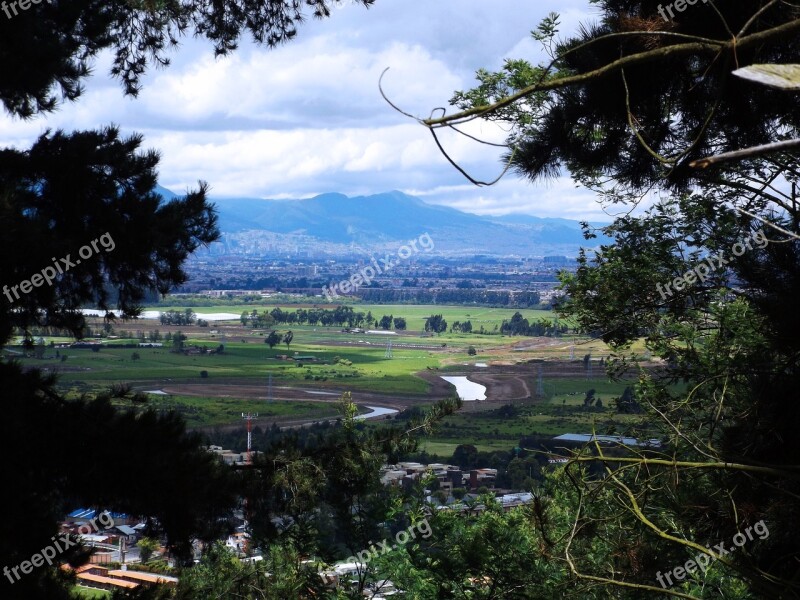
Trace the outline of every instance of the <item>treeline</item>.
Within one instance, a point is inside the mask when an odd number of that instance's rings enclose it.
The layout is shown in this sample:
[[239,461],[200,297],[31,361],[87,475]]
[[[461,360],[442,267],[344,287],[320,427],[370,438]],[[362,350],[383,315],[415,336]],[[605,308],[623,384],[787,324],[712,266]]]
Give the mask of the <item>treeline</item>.
[[187,308],[183,311],[172,310],[161,312],[159,316],[159,320],[162,325],[178,325],[182,326],[194,324],[197,320],[196,314],[194,312],[191,308]]
[[371,311],[356,311],[352,306],[338,306],[334,309],[314,308],[308,309],[303,308],[292,311],[285,311],[278,306],[270,311],[265,310],[260,313],[256,310],[242,312],[240,320],[243,325],[261,329],[268,328],[278,325],[307,324],[313,326],[320,325],[325,326],[352,327],[358,327],[405,330],[407,326],[406,318],[400,317],[393,317],[393,315],[384,315],[380,318],[372,315]]
[[501,335],[534,336],[558,337],[568,331],[567,325],[562,324],[542,318],[532,323],[525,319],[520,312],[516,312],[510,320],[504,320],[501,325],[500,329]]
[[358,295],[364,302],[378,304],[472,304],[496,307],[523,308],[531,308],[539,306],[541,299],[539,292],[529,291],[518,292],[498,291],[492,291],[480,289],[457,289],[435,290],[420,289],[412,290],[407,289],[365,288],[359,288]]
[[[324,447],[325,441],[336,428],[341,427],[338,422],[325,421],[294,429],[282,430],[274,423],[269,427],[254,425],[252,429],[252,450],[269,454],[281,448],[288,446],[303,451],[311,451]],[[230,431],[216,430],[206,436],[206,442],[237,452],[245,451],[247,447],[247,431],[243,428],[238,430]],[[363,430],[363,423],[355,426]]]

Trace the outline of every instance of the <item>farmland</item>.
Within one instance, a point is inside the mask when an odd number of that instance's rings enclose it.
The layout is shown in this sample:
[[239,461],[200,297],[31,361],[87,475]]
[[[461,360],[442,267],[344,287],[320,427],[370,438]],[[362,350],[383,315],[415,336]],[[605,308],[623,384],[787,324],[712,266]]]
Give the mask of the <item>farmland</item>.
[[[303,325],[276,326],[278,333],[294,332],[290,344],[265,345],[268,329],[254,329],[235,319],[211,322],[207,327],[162,325],[156,318],[116,323],[96,347],[77,348],[56,346],[67,339],[48,338],[41,358],[34,358],[19,347],[6,347],[5,355],[59,374],[59,385],[72,395],[96,392],[118,382],[126,382],[136,391],[149,392],[149,407],[180,412],[191,428],[242,427],[241,412],[259,413],[258,424],[286,426],[336,418],[338,398],[347,390],[364,413],[373,405],[401,410],[414,406],[426,406],[453,394],[454,388],[439,376],[460,375],[486,387],[486,401],[466,402],[461,412],[449,418],[442,428],[422,444],[429,453],[448,455],[460,443],[473,443],[480,449],[508,449],[526,434],[624,430],[636,421],[632,416],[614,414],[614,401],[631,382],[608,382],[601,361],[611,353],[600,341],[569,336],[554,338],[512,337],[497,334],[503,319],[510,319],[516,310],[457,306],[355,305],[355,310],[406,318],[408,330],[389,335],[344,332],[341,328]],[[424,332],[425,317],[440,313],[448,323],[471,321],[473,333],[445,332],[435,335]],[[141,337],[149,339],[157,329],[160,336],[183,334],[184,353],[173,352],[170,341],[159,347],[137,347]],[[198,307],[174,307],[175,311],[193,308],[199,318],[226,313],[241,314],[242,306],[221,305]],[[551,312],[527,310],[522,315],[531,321],[556,318]],[[593,389],[603,408],[582,406],[587,390]],[[496,409],[507,404],[515,405],[515,418],[500,415]],[[271,310],[275,305],[247,305],[247,311]],[[89,318],[91,328],[99,330],[104,325],[101,319]],[[282,304],[282,310],[295,310],[303,305]],[[474,333],[482,326],[484,334]]]

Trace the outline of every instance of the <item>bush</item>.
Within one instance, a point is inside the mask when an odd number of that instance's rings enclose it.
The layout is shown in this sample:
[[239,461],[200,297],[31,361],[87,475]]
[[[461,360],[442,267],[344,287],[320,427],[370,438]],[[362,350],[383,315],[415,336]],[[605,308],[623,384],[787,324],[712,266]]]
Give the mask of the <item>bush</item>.
[[207,370],[202,370],[200,373],[200,377],[203,378],[208,378],[209,376],[209,374]]

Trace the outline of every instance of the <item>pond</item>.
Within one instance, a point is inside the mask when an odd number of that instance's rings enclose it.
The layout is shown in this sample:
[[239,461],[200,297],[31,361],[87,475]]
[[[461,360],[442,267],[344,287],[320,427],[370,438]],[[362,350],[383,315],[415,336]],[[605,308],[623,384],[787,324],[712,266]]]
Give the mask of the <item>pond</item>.
[[442,376],[442,379],[456,386],[457,394],[465,401],[486,400],[486,387],[471,381],[465,376]]

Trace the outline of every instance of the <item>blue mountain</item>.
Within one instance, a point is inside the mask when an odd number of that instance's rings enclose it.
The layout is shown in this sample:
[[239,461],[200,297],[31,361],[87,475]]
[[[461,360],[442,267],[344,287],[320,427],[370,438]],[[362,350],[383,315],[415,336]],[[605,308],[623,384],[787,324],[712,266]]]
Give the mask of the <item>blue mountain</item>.
[[[437,248],[447,252],[497,255],[560,254],[574,255],[580,246],[595,246],[610,241],[601,237],[587,242],[583,237],[579,222],[556,218],[540,218],[529,215],[481,216],[442,206],[428,204],[417,198],[398,191],[392,191],[366,196],[349,197],[338,193],[328,193],[301,200],[272,200],[252,198],[211,198],[218,210],[220,231],[227,234],[258,230],[282,234],[310,236],[323,242],[367,246],[415,238],[426,232],[437,242]],[[160,193],[166,198],[173,193],[161,187]]]

